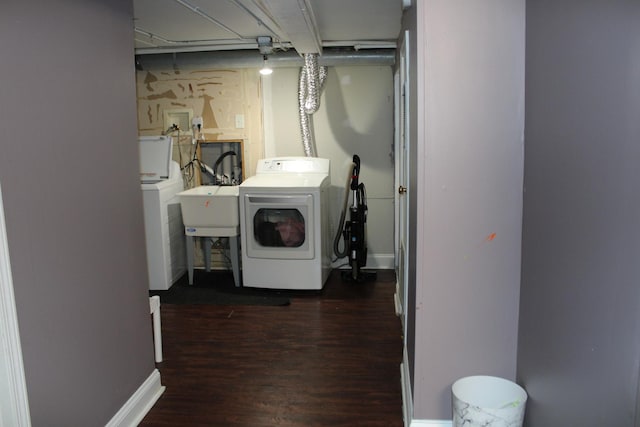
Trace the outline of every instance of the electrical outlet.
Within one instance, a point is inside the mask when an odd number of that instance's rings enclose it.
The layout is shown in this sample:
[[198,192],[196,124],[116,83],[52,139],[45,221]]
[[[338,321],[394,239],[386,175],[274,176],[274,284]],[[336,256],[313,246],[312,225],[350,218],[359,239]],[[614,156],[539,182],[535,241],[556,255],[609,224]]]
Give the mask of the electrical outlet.
[[203,118],[201,117],[194,117],[192,121],[192,125],[195,126],[201,125],[200,126],[202,129],[203,127]]
[[244,115],[242,114],[236,114],[235,117],[235,126],[237,129],[241,129],[245,127]]

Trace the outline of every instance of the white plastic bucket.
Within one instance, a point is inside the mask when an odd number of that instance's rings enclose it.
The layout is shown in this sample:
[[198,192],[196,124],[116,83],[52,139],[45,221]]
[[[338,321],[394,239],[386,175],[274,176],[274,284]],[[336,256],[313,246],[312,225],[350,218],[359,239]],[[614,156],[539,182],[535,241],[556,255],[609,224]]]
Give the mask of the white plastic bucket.
[[527,394],[523,388],[512,382],[502,378],[487,376],[471,376],[457,380],[452,387],[453,427],[462,427],[490,426],[495,427],[521,427],[523,423]]

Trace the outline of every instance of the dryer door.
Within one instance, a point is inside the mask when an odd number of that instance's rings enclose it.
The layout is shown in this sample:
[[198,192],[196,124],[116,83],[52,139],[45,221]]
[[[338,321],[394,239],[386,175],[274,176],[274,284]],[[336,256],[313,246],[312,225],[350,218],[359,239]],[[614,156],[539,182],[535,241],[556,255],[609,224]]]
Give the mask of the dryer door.
[[250,258],[277,259],[314,259],[313,197],[311,194],[295,195],[263,194],[245,194],[243,198],[245,216],[244,220],[246,253]]

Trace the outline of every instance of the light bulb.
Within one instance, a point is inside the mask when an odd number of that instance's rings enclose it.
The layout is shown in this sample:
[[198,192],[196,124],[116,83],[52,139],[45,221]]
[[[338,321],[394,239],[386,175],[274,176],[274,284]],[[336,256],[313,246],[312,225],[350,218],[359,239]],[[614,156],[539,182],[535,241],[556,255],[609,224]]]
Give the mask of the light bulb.
[[267,55],[264,55],[263,60],[263,66],[259,71],[261,75],[268,75],[272,74],[273,71],[269,66],[267,62]]

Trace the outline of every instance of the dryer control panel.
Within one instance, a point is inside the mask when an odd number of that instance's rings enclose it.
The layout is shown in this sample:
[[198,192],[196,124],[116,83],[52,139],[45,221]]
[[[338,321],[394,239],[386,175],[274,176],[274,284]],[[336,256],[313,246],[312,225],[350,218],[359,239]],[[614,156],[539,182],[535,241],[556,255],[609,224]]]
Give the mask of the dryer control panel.
[[299,174],[310,173],[320,173],[329,174],[329,160],[320,158],[310,157],[281,157],[279,158],[273,158],[263,159],[258,162],[256,170],[256,174],[280,173],[295,173]]

